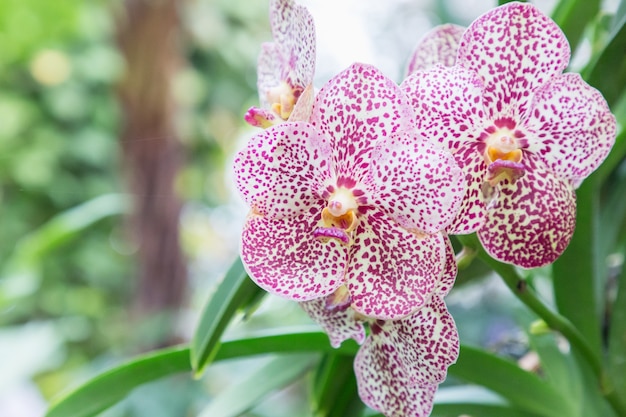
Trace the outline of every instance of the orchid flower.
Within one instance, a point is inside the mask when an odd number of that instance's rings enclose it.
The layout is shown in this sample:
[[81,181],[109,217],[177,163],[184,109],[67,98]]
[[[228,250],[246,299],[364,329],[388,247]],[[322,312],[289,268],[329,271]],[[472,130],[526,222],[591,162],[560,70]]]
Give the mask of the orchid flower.
[[614,142],[616,130],[615,119],[601,94],[584,82],[578,74],[561,72],[568,66],[570,55],[568,42],[558,26],[531,4],[512,2],[487,12],[471,24],[462,36],[455,66],[451,68],[438,67],[410,75],[401,85],[420,117],[416,119],[421,134],[439,142],[452,152],[466,174],[469,186],[459,214],[448,231],[452,233],[469,233],[476,230],[485,250],[495,259],[527,268],[543,266],[554,261],[566,248],[574,232],[576,209],[574,189],[604,161]]
[[[406,316],[424,305],[443,271],[447,236],[441,234],[454,218],[465,191],[464,175],[450,154],[415,133],[414,114],[400,88],[371,65],[354,64],[326,84],[317,95],[309,122],[286,122],[257,133],[235,159],[236,185],[251,209],[242,234],[241,257],[247,272],[258,285],[270,292],[297,301],[305,301],[335,294],[339,304],[347,302],[361,315],[383,319],[394,319]],[[348,293],[339,290],[344,285]]]
[[[459,352],[459,339],[453,318],[447,310],[443,298],[453,285],[457,270],[452,247],[448,243],[446,253],[446,269],[441,279],[437,283],[430,300],[420,309],[410,316],[397,320],[376,320],[364,318],[347,306],[337,308],[332,299],[319,299],[300,303],[303,308],[327,333],[333,346],[338,347],[342,341],[352,338],[363,344],[356,356],[354,365],[360,397],[367,405],[389,417],[424,417],[430,415],[436,390],[439,384],[445,380],[448,367],[457,360]],[[370,334],[366,339],[363,323],[369,324]]]
[[457,52],[459,43],[465,29],[464,27],[453,24],[443,24],[435,27],[426,33],[420,40],[414,49],[409,60],[406,71],[406,76],[410,75],[419,70],[426,70],[438,64],[448,67],[454,66],[456,60]]
[[265,128],[284,121],[305,121],[309,118],[314,97],[313,79],[315,67],[315,57],[316,51],[314,22],[311,15],[305,7],[295,4],[294,0],[270,0],[270,21],[274,42],[263,44],[257,67],[258,79],[257,83],[261,108],[253,107],[249,109],[244,118],[251,125]]

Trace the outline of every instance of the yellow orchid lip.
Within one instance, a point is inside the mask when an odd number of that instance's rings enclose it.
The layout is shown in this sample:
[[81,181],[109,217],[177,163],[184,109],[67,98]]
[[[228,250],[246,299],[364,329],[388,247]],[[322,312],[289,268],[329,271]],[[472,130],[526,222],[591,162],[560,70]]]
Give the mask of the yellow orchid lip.
[[322,223],[327,227],[336,227],[341,229],[348,233],[352,232],[356,227],[358,220],[353,210],[351,210],[346,213],[342,215],[336,216],[331,213],[331,209],[327,207],[322,210]]

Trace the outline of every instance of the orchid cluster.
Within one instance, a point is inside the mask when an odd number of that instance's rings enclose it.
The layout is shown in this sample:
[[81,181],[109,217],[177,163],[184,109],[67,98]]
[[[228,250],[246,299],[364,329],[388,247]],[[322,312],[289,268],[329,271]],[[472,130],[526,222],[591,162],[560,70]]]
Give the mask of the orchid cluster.
[[261,129],[238,154],[234,164],[237,186],[250,210],[242,235],[241,258],[250,278],[268,292],[300,302],[303,309],[326,330],[334,347],[351,338],[362,344],[354,365],[360,397],[369,406],[389,416],[429,416],[435,392],[459,354],[459,335],[443,300],[454,284],[457,267],[449,235],[476,233],[490,257],[528,269],[551,264],[566,249],[575,228],[575,189],[607,156],[615,139],[616,123],[603,96],[574,73],[563,73],[571,58],[568,42],[558,26],[531,4],[513,2],[493,9],[480,17],[466,29],[451,24],[435,28],[420,41],[409,61],[406,77],[399,85],[371,65],[354,63],[316,91],[313,85],[316,48],[313,20],[307,9],[289,0],[271,0],[270,18],[274,42],[264,44],[258,63],[259,107],[250,108],[244,120]]

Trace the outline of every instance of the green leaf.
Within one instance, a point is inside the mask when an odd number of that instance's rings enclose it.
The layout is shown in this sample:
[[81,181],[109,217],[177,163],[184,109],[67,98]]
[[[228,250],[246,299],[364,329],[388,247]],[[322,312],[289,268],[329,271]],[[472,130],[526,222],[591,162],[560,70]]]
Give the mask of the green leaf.
[[528,1],[526,0],[498,0],[498,5],[502,5],[510,2],[517,1],[518,1],[523,3]]
[[198,417],[236,417],[251,409],[268,394],[291,383],[311,367],[314,358],[309,355],[286,355],[275,358],[238,384],[232,385],[213,400],[201,413]]
[[205,306],[191,344],[191,361],[196,377],[200,377],[205,368],[212,360],[219,347],[220,340],[225,329],[232,319],[233,315],[240,309],[252,303],[257,303],[259,296],[265,292],[248,278],[240,259],[238,258],[233,264],[218,287],[216,291]]
[[623,94],[626,83],[626,55],[624,52],[626,49],[626,15],[617,15],[616,18],[613,31],[610,36],[610,40],[604,49],[587,67],[583,73],[583,78],[591,85],[598,89],[604,96],[610,106],[615,105],[622,94]]
[[129,206],[129,201],[127,196],[120,194],[107,194],[95,198],[58,214],[53,217],[34,231],[20,239],[15,245],[15,249],[4,265],[0,274],[0,309],[3,305],[3,301],[18,297],[26,296],[37,290],[41,278],[42,262],[54,249],[67,242],[95,223],[107,217],[125,213]]
[[189,350],[185,345],[153,352],[135,359],[101,374],[97,376],[70,393],[52,403],[45,417],[92,417],[123,399],[135,388],[140,385],[171,374],[191,371],[189,360]]
[[[113,405],[124,398],[134,389],[142,384],[176,373],[193,371],[189,360],[190,350],[186,345],[156,351],[136,358],[109,370],[95,377],[76,389],[53,402],[45,417],[90,417]],[[214,358],[215,361],[272,353],[304,353],[327,352],[354,356],[359,346],[352,340],[344,342],[339,349],[331,348],[327,335],[312,326],[301,326],[296,328],[290,328],[240,339],[222,342]]]
[[327,335],[319,330],[318,326],[297,326],[264,332],[260,332],[251,337],[227,341],[223,342],[215,356],[214,361],[271,353],[292,353],[315,352],[333,352],[337,354],[354,356],[360,346],[352,339],[344,341],[340,347],[335,349],[331,346]]
[[626,398],[626,267],[622,266],[622,270],[618,280],[618,292],[615,300],[612,306],[610,326],[608,354],[608,370],[613,379],[614,384],[614,388],[620,398]]
[[435,401],[431,417],[456,417],[460,415],[473,415],[483,417],[538,417],[538,415],[517,409],[506,402],[503,398],[484,388],[469,385],[440,388],[435,397]]
[[353,366],[354,356],[342,355],[331,353],[324,356],[316,372],[313,383],[313,392],[311,396],[313,403],[313,415],[316,417],[333,417],[356,416],[364,409],[364,405],[359,396],[357,384]]
[[608,156],[593,175],[593,176],[597,178],[598,183],[604,184],[606,180],[623,161],[626,157],[626,130],[623,130],[617,135],[615,143]]
[[461,351],[457,363],[449,368],[449,373],[466,381],[483,386],[500,395],[510,402],[515,407],[525,411],[547,417],[555,417],[572,416],[573,408],[568,398],[563,397],[560,392],[537,376],[520,368],[517,364],[481,350],[466,346],[461,346]]
[[[571,403],[574,411],[571,417],[581,416],[581,407],[585,392],[581,374],[575,361],[571,354],[565,352],[566,349],[569,353],[569,346],[562,347],[558,344],[557,340],[560,336],[552,332],[539,335],[528,334],[531,346],[540,358],[541,370],[550,384],[560,392],[563,397],[572,399]],[[562,343],[568,345],[564,339]]]
[[593,20],[597,15],[600,9],[600,0],[561,0],[557,5],[552,14],[552,18],[564,32],[570,44],[572,51],[575,51],[581,39],[585,29],[589,22]]
[[572,239],[568,247],[558,260],[552,265],[554,294],[558,311],[572,323],[584,337],[597,357],[601,357],[601,331],[600,327],[602,312],[602,299],[605,284],[600,246],[597,242],[599,193],[596,179],[593,175],[584,181],[582,185],[577,191],[577,207],[576,228]]

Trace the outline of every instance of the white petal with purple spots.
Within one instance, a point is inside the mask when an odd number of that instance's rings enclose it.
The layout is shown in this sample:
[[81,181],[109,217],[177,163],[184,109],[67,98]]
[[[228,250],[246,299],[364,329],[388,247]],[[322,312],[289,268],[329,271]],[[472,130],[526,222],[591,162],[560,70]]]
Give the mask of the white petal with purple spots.
[[318,93],[315,100],[311,121],[324,134],[329,138],[333,151],[333,163],[337,176],[348,176],[359,182],[368,170],[371,150],[375,142],[391,135],[405,131],[413,126],[413,113],[406,98],[397,85],[373,66],[362,64],[354,64],[328,82]]
[[486,251],[495,259],[526,268],[534,268],[547,265],[555,261],[566,248],[570,241],[575,227],[576,213],[575,194],[571,184],[559,178],[529,157],[525,161],[533,167],[512,185],[507,179],[497,187],[497,193],[487,215],[487,220],[483,228],[477,234]]
[[614,142],[616,131],[616,122],[605,100],[597,90],[590,86],[577,74],[565,74],[554,78],[544,85],[535,95],[529,112],[529,116],[524,125],[529,137],[527,150],[540,156],[558,177],[570,179],[575,182],[586,177],[594,171],[607,156]]
[[315,216],[308,213],[292,218],[271,219],[251,213],[248,218],[242,235],[241,256],[245,268],[249,275],[257,284],[270,293],[299,301],[305,301],[328,295],[342,285],[347,261],[347,248],[334,240],[323,243],[313,237],[312,231],[319,220],[319,215]]
[[325,181],[330,177],[328,160],[331,152],[328,141],[311,126],[305,123],[283,123],[263,131],[253,137],[247,144],[246,148],[237,155],[234,165],[236,184],[248,205],[260,214],[276,218],[299,215],[313,207],[319,207]]
[[449,67],[453,66],[456,61],[458,47],[460,40],[465,28],[461,26],[453,24],[444,24],[435,27],[425,34],[416,46],[410,57],[406,72],[407,76],[419,70],[426,70],[437,64]]
[[397,321],[385,321],[379,320],[371,324],[371,334],[359,351],[354,364],[360,396],[365,403],[388,416],[406,417],[411,416],[428,416],[431,412],[433,397],[439,383],[445,379],[448,367],[456,361],[459,351],[459,339],[454,322],[443,301],[439,296],[435,295],[429,303],[413,315]]
[[438,294],[443,297],[449,293],[453,286],[455,282],[457,276],[458,270],[456,259],[453,247],[449,238],[446,238],[446,261],[444,271],[440,281],[436,284],[435,291]]
[[414,73],[402,82],[401,87],[409,99],[416,115],[416,122],[419,133],[425,138],[440,143],[451,152],[455,153],[465,142],[476,140],[480,135],[483,128],[485,114],[482,105],[483,84],[479,77],[473,72],[458,66],[447,68],[437,66],[431,70]]
[[471,24],[465,32],[460,42],[457,60],[457,64],[478,73],[485,85],[484,104],[489,118],[510,117],[516,120],[523,118],[529,108],[533,92],[567,67],[570,57],[570,51],[568,42],[558,25],[532,4],[513,2],[493,9],[482,15]]
[[384,319],[396,319],[407,316],[424,305],[432,293],[444,270],[445,256],[445,238],[439,233],[432,235],[418,236],[405,230],[380,211],[372,210],[365,214],[356,231],[354,244],[350,247],[350,259],[346,274],[346,283],[352,298],[352,306],[357,312],[366,316]]
[[411,231],[430,234],[437,233],[448,226],[457,213],[466,189],[465,176],[455,161],[452,155],[413,133],[406,133],[378,143],[372,155],[371,167],[365,182],[372,205],[381,209],[401,226]]
[[281,58],[280,67],[282,72],[280,80],[288,81],[294,86],[305,88],[313,82],[316,53],[315,28],[312,16],[306,8],[300,5],[296,4],[294,0],[272,0],[270,4],[270,21],[273,37],[280,51]]
[[331,309],[328,307],[326,298],[320,298],[302,303],[300,303],[301,306],[308,315],[321,326],[328,335],[332,346],[337,349],[344,340],[352,338],[361,345],[365,339],[365,331],[362,322],[356,320],[354,311],[350,308],[339,308]]

